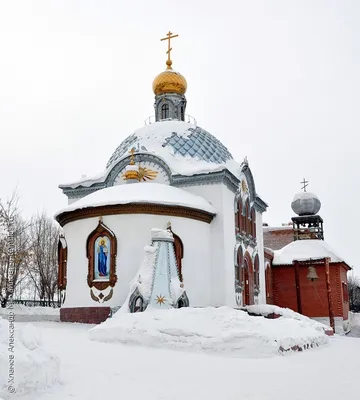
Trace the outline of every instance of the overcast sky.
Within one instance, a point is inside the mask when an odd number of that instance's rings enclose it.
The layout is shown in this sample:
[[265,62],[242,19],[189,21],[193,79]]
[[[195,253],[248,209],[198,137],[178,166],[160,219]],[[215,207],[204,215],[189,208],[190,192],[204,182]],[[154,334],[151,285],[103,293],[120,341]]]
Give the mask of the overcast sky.
[[360,264],[357,259],[357,243],[360,215],[358,202],[359,188],[360,30],[360,1],[356,0],[262,0],[183,1],[143,0],[139,1],[103,0],[0,0],[0,122],[1,144],[0,169],[0,198],[6,198],[16,186],[21,196],[21,206],[26,216],[45,209],[51,214],[68,203],[57,184],[80,179],[82,174],[93,175],[103,171],[107,161],[118,144],[153,114],[152,79],[165,68],[166,44],[158,40],[170,30],[180,35],[173,43],[173,67],[184,75],[188,81],[187,113],[195,117],[200,125],[222,141],[239,162],[247,156],[255,178],[256,190],[269,205],[263,220],[273,226],[288,222],[293,214],[290,205],[303,177],[311,181],[308,190],[316,193],[322,202],[321,214],[324,219],[325,240],[360,273]]

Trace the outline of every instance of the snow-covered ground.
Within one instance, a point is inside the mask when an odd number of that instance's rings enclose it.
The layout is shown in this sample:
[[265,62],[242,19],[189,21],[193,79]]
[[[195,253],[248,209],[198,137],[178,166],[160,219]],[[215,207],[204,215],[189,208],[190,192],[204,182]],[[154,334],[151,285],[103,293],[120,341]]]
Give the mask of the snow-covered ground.
[[[104,398],[112,399],[116,398],[138,400],[215,400],[219,399],[226,400],[309,400],[349,398],[357,398],[359,392],[358,377],[358,361],[360,357],[360,339],[336,336],[329,338],[330,343],[312,350],[267,358],[238,358],[133,346],[116,343],[103,343],[90,340],[88,336],[89,325],[48,322],[33,323],[42,333],[44,350],[55,352],[61,360],[60,383],[49,389],[45,388],[40,392],[25,396],[21,400],[98,400]],[[26,326],[22,322],[17,326]]]
[[110,319],[90,330],[89,334],[91,339],[100,341],[127,343],[151,347],[177,349],[188,351],[199,351],[209,353],[221,353],[238,357],[260,357],[277,355],[281,351],[301,348],[302,349],[327,344],[329,339],[325,334],[324,329],[318,330],[314,328],[313,321],[306,317],[302,320],[291,318],[268,319],[261,317],[249,316],[246,312],[228,307],[187,308],[163,310],[149,309],[142,313],[124,313],[121,309]]
[[35,392],[38,388],[44,388],[53,385],[57,380],[59,376],[59,359],[53,355],[53,348],[48,351],[44,351],[41,338],[41,332],[30,324],[23,324],[17,325],[11,324],[0,317],[0,399],[7,399],[13,396],[8,388],[15,388],[19,395],[24,395]]

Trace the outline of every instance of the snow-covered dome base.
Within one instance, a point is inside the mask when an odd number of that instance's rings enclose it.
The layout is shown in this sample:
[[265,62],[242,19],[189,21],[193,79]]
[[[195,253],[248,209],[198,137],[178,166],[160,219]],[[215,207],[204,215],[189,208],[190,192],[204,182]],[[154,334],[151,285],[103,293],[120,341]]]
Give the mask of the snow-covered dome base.
[[145,126],[137,130],[120,144],[109,159],[106,168],[109,169],[128,154],[129,150],[133,148],[138,152],[147,152],[152,153],[164,159],[174,173],[189,175],[204,172],[209,172],[228,168],[231,172],[237,176],[239,172],[239,165],[233,159],[231,154],[225,146],[215,137],[200,127],[187,122],[175,120],[156,122]]

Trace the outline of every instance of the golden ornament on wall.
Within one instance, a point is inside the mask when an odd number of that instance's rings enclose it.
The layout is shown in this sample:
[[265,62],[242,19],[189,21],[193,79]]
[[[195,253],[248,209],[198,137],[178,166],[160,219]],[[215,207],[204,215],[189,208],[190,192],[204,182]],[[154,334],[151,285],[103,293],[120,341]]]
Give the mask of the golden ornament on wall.
[[[158,171],[156,171],[149,169],[148,168],[139,166],[138,176],[138,180],[141,182],[142,181],[147,182],[145,181],[150,181],[155,180],[158,174]],[[122,175],[125,180],[126,180],[125,171]]]
[[248,187],[245,180],[242,180],[241,184],[241,188],[244,193],[248,193]]

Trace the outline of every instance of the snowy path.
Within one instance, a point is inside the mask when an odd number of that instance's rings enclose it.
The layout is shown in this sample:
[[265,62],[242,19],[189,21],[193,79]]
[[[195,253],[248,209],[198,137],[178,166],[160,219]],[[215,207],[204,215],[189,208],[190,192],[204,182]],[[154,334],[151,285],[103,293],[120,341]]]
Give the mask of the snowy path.
[[233,358],[127,346],[118,344],[93,342],[88,339],[88,325],[74,324],[63,324],[52,322],[33,323],[42,330],[44,345],[61,358],[61,379],[63,383],[42,393],[38,393],[22,398],[28,400],[99,400],[100,398],[142,400],[219,400],[298,400],[356,398],[359,390],[358,383],[358,361],[360,357],[360,339],[347,337],[333,337],[328,346],[296,354],[257,359]]

